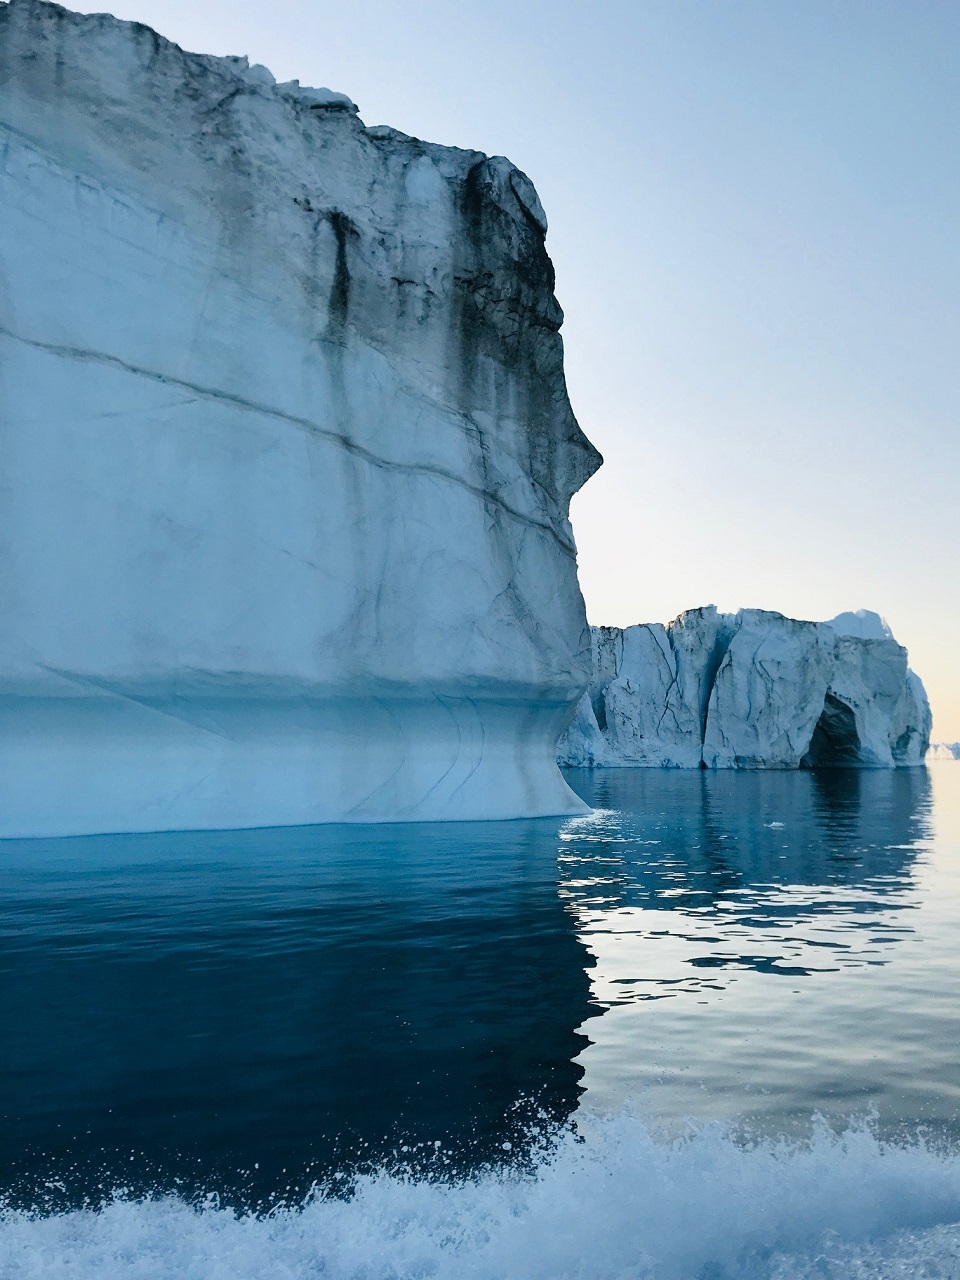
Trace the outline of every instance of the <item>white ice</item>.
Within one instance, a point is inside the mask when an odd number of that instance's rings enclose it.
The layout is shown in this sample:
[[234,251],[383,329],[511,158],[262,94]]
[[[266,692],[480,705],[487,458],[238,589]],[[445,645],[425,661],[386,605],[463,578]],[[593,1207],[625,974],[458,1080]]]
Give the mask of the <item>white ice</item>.
[[878,615],[858,610],[827,623],[790,619],[772,611],[745,609],[733,616],[710,606],[684,613],[668,626],[644,624],[626,628],[593,628],[593,679],[559,745],[560,763],[579,767],[788,768],[820,764],[868,767],[916,766],[922,764],[929,744],[931,716],[922,681],[907,666],[907,654]]
[[0,424],[4,457],[0,512],[0,836],[347,821],[504,818],[582,811],[555,765],[555,743],[589,677],[589,644],[568,517],[569,498],[600,462],[576,424],[565,391],[559,309],[533,185],[508,162],[365,127],[344,95],[281,84],[246,61],[188,54],[141,26],[71,13],[36,0],[0,4]]

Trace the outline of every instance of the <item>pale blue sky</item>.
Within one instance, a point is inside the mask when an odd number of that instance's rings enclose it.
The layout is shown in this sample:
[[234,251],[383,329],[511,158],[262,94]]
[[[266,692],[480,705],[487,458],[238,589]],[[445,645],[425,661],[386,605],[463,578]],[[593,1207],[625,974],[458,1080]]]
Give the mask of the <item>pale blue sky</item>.
[[553,0],[429,0],[425,3],[216,0],[117,0],[75,6],[145,21],[189,50],[247,54],[279,76],[347,92],[368,124],[387,123],[424,138],[507,155],[534,179],[550,219],[548,246],[557,266],[571,396],[582,425],[607,462],[573,504],[582,582],[591,622],[666,621],[686,607],[754,605],[814,619],[863,606],[885,613],[928,687],[935,715],[934,738],[960,740],[960,314],[960,4],[955,0]]

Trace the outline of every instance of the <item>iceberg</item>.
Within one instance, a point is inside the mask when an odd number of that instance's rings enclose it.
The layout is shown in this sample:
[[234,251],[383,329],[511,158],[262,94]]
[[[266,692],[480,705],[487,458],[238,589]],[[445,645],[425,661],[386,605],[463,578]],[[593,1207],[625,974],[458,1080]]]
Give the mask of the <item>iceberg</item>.
[[556,766],[556,743],[590,677],[590,637],[577,580],[568,500],[601,463],[576,421],[567,396],[553,268],[545,248],[546,219],[532,182],[505,158],[429,144],[386,127],[367,128],[345,94],[285,82],[245,59],[191,55],[144,26],[31,0],[0,4],[0,430],[5,451],[0,516],[0,832],[5,837],[355,821],[512,818],[584,811]]
[[922,682],[907,666],[907,653],[878,614],[863,610],[842,614],[828,622],[795,620],[773,611],[747,609],[725,615],[712,606],[685,612],[667,626],[646,623],[626,628],[592,628],[594,677],[559,745],[559,762],[568,767],[783,768],[842,766],[893,768],[922,766],[930,740],[931,714]]
[[740,613],[711,690],[703,742],[703,764],[715,768],[796,768],[804,760],[826,707],[835,642],[831,631],[814,623],[786,618],[778,613],[749,608]]
[[712,607],[682,613],[668,628],[656,623],[627,628],[623,633],[622,659],[607,688],[602,712],[605,724],[605,737],[611,757],[628,764],[679,767],[699,767],[710,691],[723,650],[729,642],[727,620]]

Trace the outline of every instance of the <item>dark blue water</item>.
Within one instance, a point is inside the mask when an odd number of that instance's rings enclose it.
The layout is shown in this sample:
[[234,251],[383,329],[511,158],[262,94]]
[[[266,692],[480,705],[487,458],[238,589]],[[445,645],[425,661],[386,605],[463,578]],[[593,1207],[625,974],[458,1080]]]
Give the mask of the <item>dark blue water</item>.
[[[944,1237],[960,1210],[960,765],[928,770],[749,774],[654,771],[570,772],[570,782],[596,809],[579,820],[111,837],[0,843],[0,1276],[196,1275],[487,1276],[959,1274],[960,1235]],[[219,1206],[275,1215],[239,1219]]]
[[580,1028],[592,1013],[586,952],[558,892],[557,822],[292,829],[10,842],[3,849],[0,889],[4,905],[0,943],[1,1181],[24,1200],[88,1197],[117,1182],[140,1189],[176,1185],[186,1191],[215,1189],[245,1203],[301,1196],[316,1178],[399,1155],[416,1164],[438,1146],[459,1167],[496,1158],[533,1116],[563,1121],[577,1105],[583,1068],[573,1061],[587,1041]]

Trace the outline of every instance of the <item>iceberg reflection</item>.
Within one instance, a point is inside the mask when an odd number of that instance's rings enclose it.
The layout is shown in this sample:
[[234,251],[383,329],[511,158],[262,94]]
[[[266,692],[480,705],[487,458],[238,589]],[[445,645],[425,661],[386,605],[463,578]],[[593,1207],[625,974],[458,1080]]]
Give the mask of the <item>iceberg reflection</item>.
[[278,1195],[300,1197],[315,1177],[384,1160],[463,1168],[500,1156],[531,1113],[562,1122],[578,1102],[582,1068],[573,1061],[587,1040],[577,1029],[591,1013],[586,954],[557,893],[557,822],[532,822],[293,829],[3,842],[0,879],[5,909],[0,926],[0,1109],[5,1138],[0,1156],[0,1181],[31,1203],[59,1180],[73,1198],[115,1185],[216,1189],[258,1204]]

